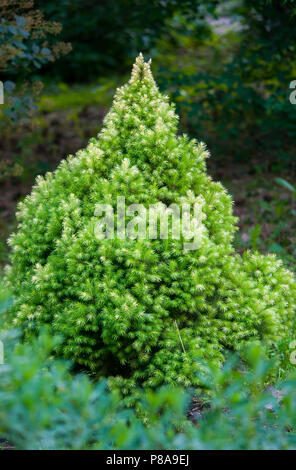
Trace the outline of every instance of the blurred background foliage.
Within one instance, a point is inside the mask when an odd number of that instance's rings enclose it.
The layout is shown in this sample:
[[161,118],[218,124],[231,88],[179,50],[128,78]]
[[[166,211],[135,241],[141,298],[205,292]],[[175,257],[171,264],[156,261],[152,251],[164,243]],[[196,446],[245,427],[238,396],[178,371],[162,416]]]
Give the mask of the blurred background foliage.
[[164,36],[170,41],[173,36],[173,30],[170,22],[176,15],[179,19],[177,26],[185,35],[189,25],[194,25],[198,30],[198,35],[203,36],[208,29],[205,17],[209,12],[213,12],[217,1],[207,0],[202,1],[196,0],[150,0],[119,0],[115,2],[88,0],[63,0],[59,2],[36,0],[35,4],[42,10],[49,19],[56,20],[64,25],[61,35],[62,40],[71,42],[73,49],[73,53],[64,59],[63,64],[57,64],[47,68],[67,82],[88,81],[95,79],[100,76],[113,73],[121,74],[129,70],[140,50],[147,54],[155,54],[159,39]]
[[68,52],[71,48],[70,44],[54,41],[51,37],[58,35],[62,28],[59,23],[46,21],[41,11],[34,9],[34,0],[2,0],[0,6],[0,62],[1,80],[4,84],[6,105],[3,112],[14,122],[28,114],[35,109],[33,98],[42,89],[42,82],[36,78],[36,72],[45,64],[53,61],[63,54]]

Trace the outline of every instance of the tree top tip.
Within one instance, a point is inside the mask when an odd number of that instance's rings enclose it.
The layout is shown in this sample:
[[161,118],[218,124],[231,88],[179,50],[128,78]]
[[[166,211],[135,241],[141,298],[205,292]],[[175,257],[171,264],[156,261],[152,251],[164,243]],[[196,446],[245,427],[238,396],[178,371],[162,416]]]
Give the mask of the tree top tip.
[[150,66],[151,64],[151,59],[147,62],[145,62],[144,58],[142,53],[140,52],[134,63],[131,76],[130,83],[132,83],[138,81],[142,81],[143,79],[147,79],[154,83],[154,81],[151,70]]

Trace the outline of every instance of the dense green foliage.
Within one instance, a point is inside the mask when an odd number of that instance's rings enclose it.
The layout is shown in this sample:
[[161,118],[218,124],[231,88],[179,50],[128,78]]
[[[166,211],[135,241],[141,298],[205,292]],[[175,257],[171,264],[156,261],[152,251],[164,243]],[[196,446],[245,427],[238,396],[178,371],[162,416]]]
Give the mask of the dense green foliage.
[[175,49],[168,43],[164,43],[158,48],[161,59],[161,86],[172,94],[172,98],[177,101],[179,113],[183,116],[183,126],[189,131],[207,141],[216,154],[224,156],[230,155],[240,159],[248,160],[256,153],[262,154],[268,153],[274,164],[291,165],[295,152],[295,107],[289,102],[290,84],[295,78],[296,22],[296,5],[294,0],[270,1],[266,0],[256,1],[237,0],[220,3],[216,10],[217,18],[208,18],[212,33],[202,41],[195,30],[185,36],[175,33]]
[[11,304],[12,303],[11,298],[10,292],[5,288],[4,287],[2,278],[0,278],[0,310],[1,320],[3,320],[5,312],[7,312],[7,310]]
[[[114,2],[103,0],[65,0],[44,2],[39,0],[37,4],[47,17],[63,24],[62,40],[71,42],[73,49],[72,53],[59,66],[50,66],[50,72],[68,81],[88,81],[99,76],[126,70],[130,65],[138,51],[151,52],[162,35],[171,36],[167,24],[168,20],[175,15],[180,15],[189,22],[193,21],[202,36],[208,29],[207,24],[202,20],[207,12],[212,9],[217,2],[213,0],[186,0],[181,2],[177,0],[118,0]],[[186,29],[184,21],[182,31]]]
[[295,425],[296,421],[296,379],[294,374],[278,385],[280,392],[264,386],[274,367],[274,362],[267,360],[259,346],[251,346],[245,355],[249,371],[244,371],[236,358],[228,361],[222,369],[206,366],[200,379],[211,391],[213,398],[199,409],[191,413],[193,423],[185,418],[191,401],[188,393],[181,389],[164,387],[155,392],[141,393],[141,405],[148,417],[148,426],[130,409],[124,408],[118,395],[107,390],[105,380],[95,384],[85,375],[71,376],[69,364],[52,358],[52,352],[59,339],[54,339],[45,331],[30,345],[20,345],[16,334],[2,332],[1,339],[5,344],[6,355],[5,364],[0,366],[0,435],[4,447],[10,445],[17,449],[124,449],[202,449],[296,449]]
[[37,73],[44,65],[54,60],[64,53],[69,52],[71,45],[59,42],[52,38],[60,33],[62,27],[59,23],[46,21],[40,11],[33,10],[34,2],[22,0],[3,0],[0,6],[0,65],[1,79],[4,83],[5,91],[5,102],[4,113],[15,122],[26,114],[31,112],[35,107],[33,95],[40,91],[41,83]]
[[[15,295],[14,323],[22,326],[28,335],[39,329],[42,324],[50,324],[54,332],[64,335],[58,350],[63,356],[71,358],[78,364],[103,376],[107,376],[127,394],[137,384],[152,387],[165,383],[189,385],[196,384],[195,373],[201,359],[222,361],[224,349],[239,349],[245,341],[256,338],[272,341],[290,332],[294,325],[296,286],[294,278],[274,256],[264,256],[247,252],[242,258],[233,252],[232,241],[235,229],[231,198],[220,184],[213,182],[206,173],[205,158],[209,155],[204,146],[185,136],[177,136],[177,117],[167,97],[161,95],[152,77],[149,66],[140,55],[134,67],[130,82],[119,90],[98,139],[93,139],[86,149],[62,162],[56,172],[39,178],[30,196],[20,205],[18,214],[19,228],[10,241],[12,248],[12,264],[8,271],[8,278]],[[160,201],[166,203],[198,202],[203,212],[200,248],[194,251],[184,251],[182,240],[168,239],[97,239],[94,234],[96,203],[108,203],[116,207],[117,196],[125,196],[126,204],[141,203],[147,206]]]

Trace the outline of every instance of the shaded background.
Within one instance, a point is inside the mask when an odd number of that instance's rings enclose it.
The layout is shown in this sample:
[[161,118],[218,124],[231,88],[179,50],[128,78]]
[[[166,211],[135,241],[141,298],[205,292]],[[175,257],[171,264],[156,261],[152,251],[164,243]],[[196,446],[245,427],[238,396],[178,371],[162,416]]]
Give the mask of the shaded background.
[[0,0],[0,79],[5,84],[5,105],[0,105],[0,264],[4,265],[7,259],[6,239],[15,226],[14,214],[16,203],[29,192],[36,175],[55,169],[61,159],[85,146],[89,138],[98,133],[116,88],[127,81],[134,58],[142,51],[147,59],[151,57],[153,72],[159,86],[176,104],[180,118],[180,130],[206,142],[212,155],[208,164],[210,174],[223,182],[235,198],[235,212],[240,218],[240,231],[237,235],[236,246],[239,251],[250,247],[277,253],[287,264],[295,266],[296,186],[295,168],[296,106],[290,103],[290,82],[296,79],[296,3],[291,0],[235,0],[231,1],[191,0],[117,0],[64,0],[56,1]]

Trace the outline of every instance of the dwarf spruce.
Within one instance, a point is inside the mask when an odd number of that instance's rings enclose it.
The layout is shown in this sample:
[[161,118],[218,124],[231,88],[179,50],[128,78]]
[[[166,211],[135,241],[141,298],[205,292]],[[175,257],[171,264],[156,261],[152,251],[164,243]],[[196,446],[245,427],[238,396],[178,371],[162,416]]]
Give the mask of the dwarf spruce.
[[[272,342],[287,334],[293,325],[295,313],[296,284],[292,274],[285,269],[276,257],[247,252],[242,257],[235,253],[232,243],[237,223],[232,211],[233,202],[221,184],[213,181],[206,173],[207,151],[204,144],[177,133],[178,118],[167,97],[160,93],[151,74],[150,66],[140,54],[135,63],[130,81],[116,92],[113,104],[98,138],[92,139],[86,148],[62,161],[57,170],[38,178],[31,194],[19,205],[17,231],[10,240],[12,251],[7,277],[15,297],[13,320],[15,325],[22,327],[28,338],[45,324],[50,324],[53,332],[62,335],[63,340],[57,352],[64,357],[70,358],[78,365],[101,376],[105,376],[127,393],[137,385],[152,387],[165,383],[189,386],[196,384],[196,372],[202,361],[223,362],[225,350],[237,350],[247,341],[254,339]],[[105,204],[114,209],[116,227],[119,222],[116,210],[117,198],[124,198],[126,206],[136,204],[147,209],[152,205],[161,203],[166,206],[198,203],[202,213],[200,220],[200,242],[197,249],[184,249],[184,240],[171,237],[163,238],[123,238],[115,229],[113,238],[96,237],[97,211],[98,204]]]

